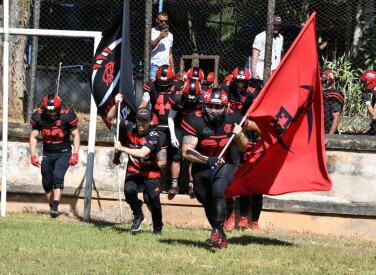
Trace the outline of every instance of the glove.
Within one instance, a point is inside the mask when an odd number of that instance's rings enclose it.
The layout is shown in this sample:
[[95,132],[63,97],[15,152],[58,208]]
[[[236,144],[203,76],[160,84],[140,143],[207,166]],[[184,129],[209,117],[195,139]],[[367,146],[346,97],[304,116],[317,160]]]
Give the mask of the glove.
[[172,137],[171,139],[171,143],[173,147],[178,148],[179,148],[179,142],[177,138],[176,137]]
[[371,98],[369,93],[368,92],[366,93],[362,93],[361,97],[362,101],[365,105],[367,105],[371,104]]
[[32,155],[31,157],[31,161],[32,165],[37,166],[35,167],[40,167],[41,164],[37,156],[36,155]]
[[213,156],[215,157],[208,157],[207,162],[208,165],[212,167],[214,166],[218,166],[216,165],[220,162],[220,158],[217,156]]
[[78,162],[78,155],[77,153],[73,153],[69,161],[69,164],[72,165],[76,165]]

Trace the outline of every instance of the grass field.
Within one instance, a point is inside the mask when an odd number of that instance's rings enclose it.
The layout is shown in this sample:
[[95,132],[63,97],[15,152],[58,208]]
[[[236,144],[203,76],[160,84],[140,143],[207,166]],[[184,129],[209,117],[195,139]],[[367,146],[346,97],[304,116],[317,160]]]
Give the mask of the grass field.
[[162,237],[151,234],[152,228],[145,225],[139,234],[131,234],[128,224],[117,224],[95,221],[88,223],[62,217],[54,220],[47,215],[11,214],[0,220],[0,274],[175,274],[343,274],[376,274],[376,241],[344,238],[335,238],[306,234],[290,234],[275,232],[235,231],[228,235],[229,249],[224,251],[207,247],[206,241],[210,234],[208,229],[184,229],[165,226]]

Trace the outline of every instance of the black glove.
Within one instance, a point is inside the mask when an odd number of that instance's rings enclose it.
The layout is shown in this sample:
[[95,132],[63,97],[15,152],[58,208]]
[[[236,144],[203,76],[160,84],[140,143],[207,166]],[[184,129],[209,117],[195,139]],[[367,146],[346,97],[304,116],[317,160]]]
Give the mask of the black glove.
[[217,166],[218,162],[219,164],[220,158],[217,156],[213,156],[215,157],[208,157],[207,162],[208,165],[211,166]]
[[366,104],[367,102],[371,102],[371,97],[369,93],[362,93],[361,98],[363,103]]

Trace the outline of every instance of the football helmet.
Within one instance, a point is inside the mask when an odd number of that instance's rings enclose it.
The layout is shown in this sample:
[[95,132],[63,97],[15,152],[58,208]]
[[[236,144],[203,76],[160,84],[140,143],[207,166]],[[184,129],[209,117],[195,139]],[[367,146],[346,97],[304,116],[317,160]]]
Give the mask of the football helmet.
[[208,84],[210,84],[214,82],[214,72],[209,72],[206,79]]
[[374,92],[374,90],[376,86],[376,72],[372,70],[367,70],[362,74],[360,78],[362,91],[367,93]]
[[188,79],[186,83],[184,88],[183,93],[189,102],[195,102],[197,98],[201,92],[201,85],[199,81],[198,80]]
[[250,79],[251,75],[250,70],[244,67],[245,66],[242,66],[235,68],[232,73],[234,81],[235,80],[244,80],[248,81]]
[[202,113],[205,119],[211,123],[219,125],[222,122],[226,115],[228,106],[228,97],[225,91],[218,88],[211,88],[203,94]]
[[332,71],[327,69],[328,70],[324,70],[321,75],[321,81],[323,90],[325,90],[329,89],[333,87],[335,83],[335,77]]
[[43,105],[42,103],[43,110],[42,115],[44,119],[50,122],[54,122],[55,121],[59,118],[60,114],[61,106],[61,101],[58,95],[54,94],[49,94],[43,98]]
[[235,68],[232,73],[234,83],[238,89],[243,90],[248,86],[248,83],[250,79],[251,75],[250,71],[246,68],[244,66],[240,66],[240,67]]
[[201,82],[204,78],[204,74],[202,70],[198,67],[193,67],[189,69],[187,75],[188,79],[193,79],[197,80]]
[[156,83],[161,89],[165,90],[169,89],[172,85],[174,77],[174,73],[172,67],[168,65],[162,65],[158,67],[156,74]]

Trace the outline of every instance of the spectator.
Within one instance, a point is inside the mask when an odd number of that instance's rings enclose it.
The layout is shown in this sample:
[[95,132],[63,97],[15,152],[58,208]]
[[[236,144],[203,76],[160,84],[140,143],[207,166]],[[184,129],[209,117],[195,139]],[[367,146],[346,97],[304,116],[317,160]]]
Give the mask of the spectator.
[[[181,127],[181,123],[184,118],[185,117],[192,112],[197,111],[199,107],[199,100],[201,92],[201,86],[199,81],[192,79],[188,79],[185,86],[183,92],[175,92],[170,95],[169,102],[171,106],[168,117],[168,122],[171,138],[171,145],[177,149],[177,159],[182,159],[181,147],[183,136],[183,131]],[[189,176],[188,193],[192,199],[194,198],[193,183],[193,179],[191,173],[191,163],[189,163]],[[169,190],[169,195],[175,195],[179,192],[179,188],[177,184],[172,183],[171,187]]]
[[[149,81],[144,84],[144,92],[142,100],[139,107],[148,107],[150,101],[152,111],[156,115],[158,122],[158,126],[157,130],[164,133],[169,141],[171,140],[168,124],[168,117],[171,106],[169,102],[169,98],[172,93],[176,91],[180,91],[184,86],[179,82],[174,82],[174,73],[172,67],[166,64],[159,67],[157,71],[157,76],[155,81]],[[168,146],[168,160],[171,161],[171,185],[178,186],[179,184],[179,178],[181,163],[181,157],[179,157],[178,149],[173,146]],[[166,189],[164,185],[163,190]]]
[[[259,93],[259,90],[253,87],[249,86],[250,72],[247,68],[241,66],[234,69],[232,73],[232,79],[222,83],[221,88],[226,91],[229,97],[230,108],[238,111],[244,116]],[[240,230],[244,230],[248,228],[249,224],[248,219],[249,209],[251,205],[251,229],[255,230],[259,230],[258,222],[262,208],[263,200],[263,194],[254,194],[252,195],[239,196],[239,206],[240,218],[237,227]],[[226,218],[224,223],[224,227],[227,232],[231,232],[235,227],[235,221],[234,204],[235,198],[226,200]],[[248,144],[247,151],[250,151],[259,139],[259,133],[252,131],[246,131],[245,134],[248,139]],[[243,153],[238,153],[233,150],[234,154],[232,156],[236,164],[240,166],[244,158]]]
[[158,12],[156,19],[156,26],[152,28],[151,39],[151,55],[150,78],[151,80],[155,80],[156,76],[156,72],[159,66],[166,64],[169,64],[174,72],[174,62],[172,49],[173,43],[173,34],[170,32],[168,22],[168,14],[165,12]]
[[321,75],[321,81],[323,90],[324,98],[323,102],[324,104],[324,118],[325,122],[324,124],[325,134],[338,134],[338,127],[345,99],[343,93],[335,88],[335,76],[331,70],[324,70]]
[[376,80],[376,71],[371,70],[367,70],[362,74],[360,79],[361,83],[362,95],[362,100],[366,106],[369,114],[370,114],[372,120],[371,123],[370,128],[367,132],[366,134],[372,135],[376,135]]
[[[150,126],[152,116],[151,111],[147,108],[138,108],[136,116],[136,123],[126,120],[120,121],[119,128],[119,132],[123,137],[116,141],[114,146],[117,151],[127,153],[129,156],[124,187],[125,197],[133,212],[134,218],[131,228],[131,232],[137,232],[141,229],[141,225],[145,219],[142,210],[142,203],[138,198],[138,190],[143,187],[144,202],[150,207],[153,224],[153,233],[158,235],[162,233],[163,222],[162,221],[162,212],[160,200],[160,184],[161,170],[166,164],[166,141],[164,135],[153,130]],[[117,121],[116,115],[117,115],[118,104],[116,104],[108,111],[107,120],[111,125],[116,125]],[[119,93],[115,98],[116,103],[123,101],[123,96]],[[119,163],[115,160],[114,163]]]
[[182,127],[186,132],[183,139],[182,149],[184,158],[192,162],[192,174],[194,181],[194,192],[197,199],[204,207],[206,216],[212,228],[211,236],[208,242],[209,246],[223,249],[227,249],[227,238],[223,228],[226,209],[226,204],[224,196],[225,191],[231,182],[236,168],[231,159],[225,156],[226,164],[224,159],[219,157],[222,150],[233,133],[235,134],[235,142],[236,146],[239,151],[244,151],[247,146],[247,140],[239,124],[242,118],[239,112],[233,111],[228,108],[228,98],[226,92],[217,88],[212,88],[203,94],[202,112],[193,112],[186,117],[182,123]]
[[[64,187],[64,177],[70,165],[76,165],[78,162],[78,155],[80,144],[80,136],[78,128],[78,119],[76,115],[73,111],[66,109],[62,109],[61,101],[57,94],[49,94],[43,98],[42,108],[32,114],[30,121],[32,128],[30,138],[30,143],[31,163],[37,167],[41,167],[42,183],[50,208],[50,216],[55,219],[59,214],[58,208]],[[41,132],[43,140],[43,158],[41,164],[38,158],[36,150],[38,137]],[[74,149],[72,154],[70,134],[73,138]]]
[[[263,31],[256,36],[253,44],[252,55],[252,78],[255,82],[259,82],[258,85],[262,85],[263,75],[264,71],[265,51],[266,35],[266,31]],[[283,36],[279,32],[282,24],[282,20],[280,16],[275,16],[273,22],[273,35],[272,50],[271,67],[271,71],[275,70],[280,63],[283,50]]]

